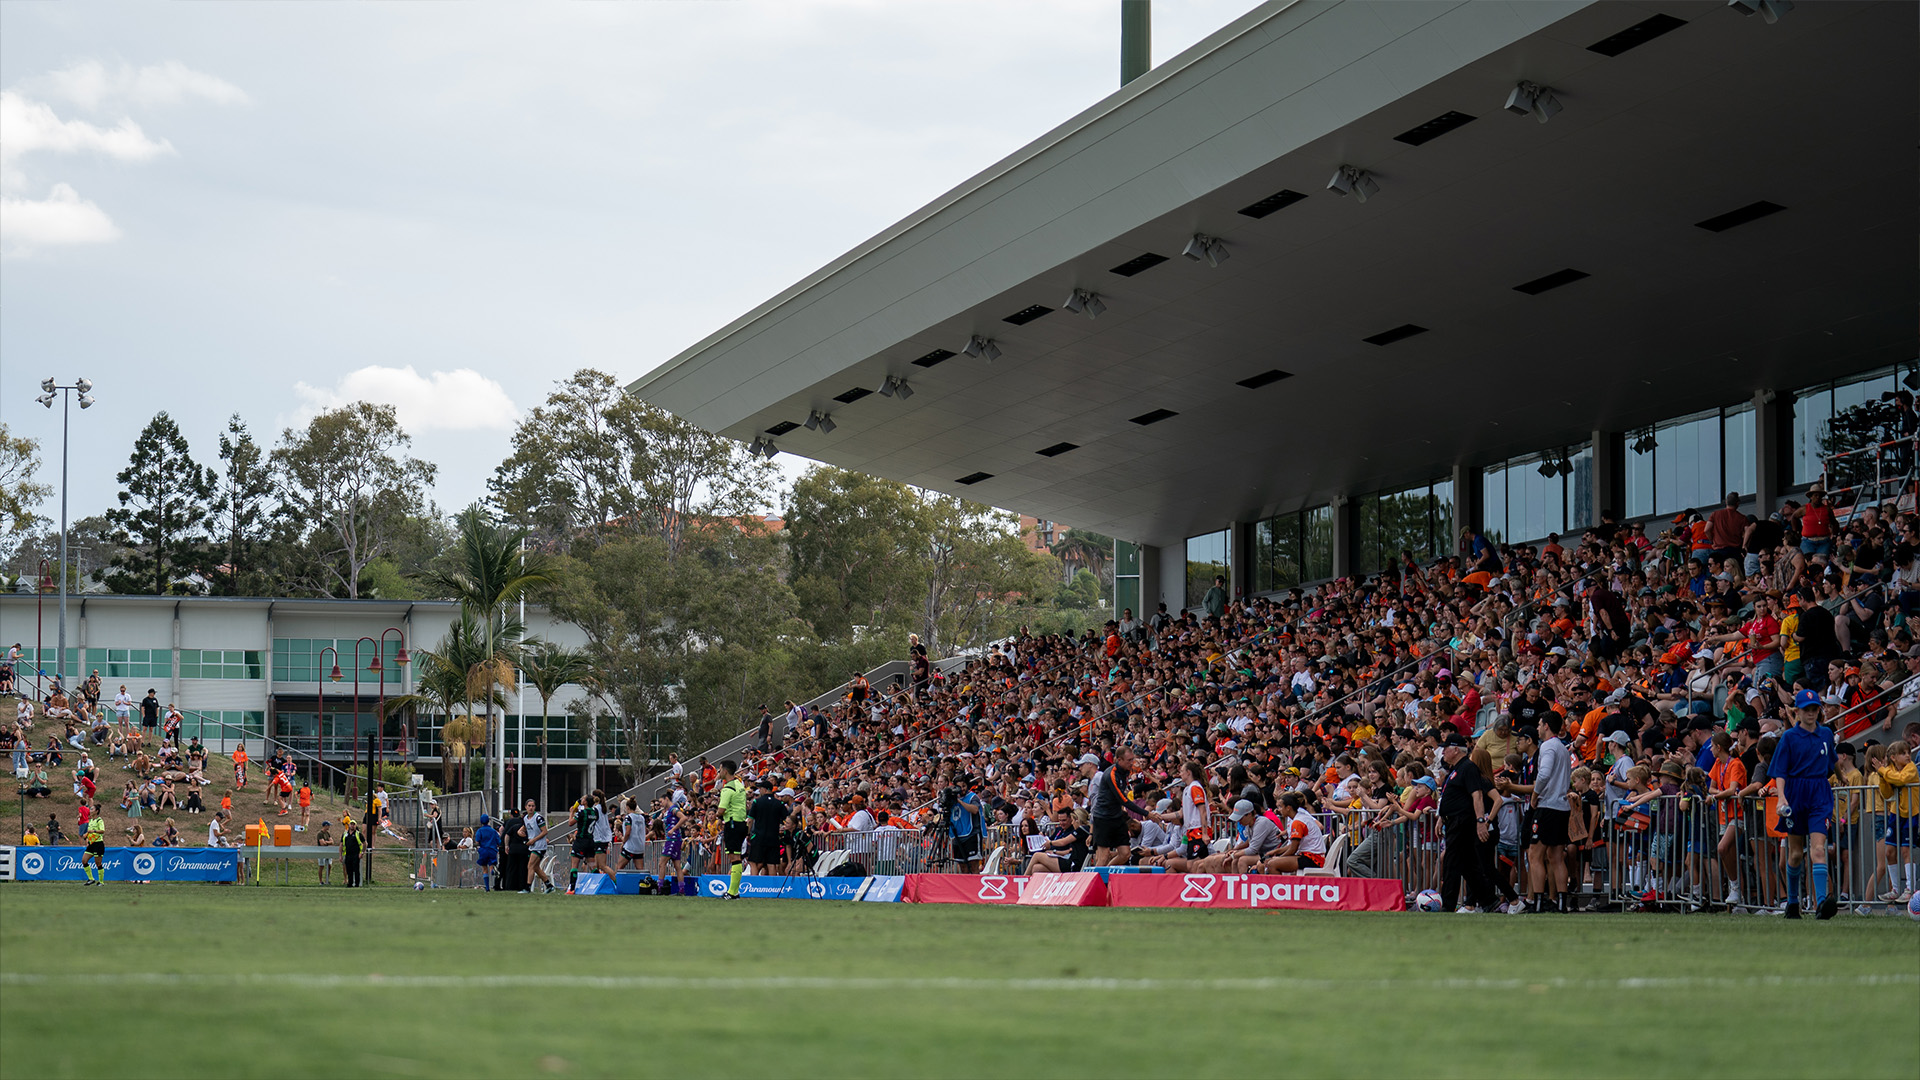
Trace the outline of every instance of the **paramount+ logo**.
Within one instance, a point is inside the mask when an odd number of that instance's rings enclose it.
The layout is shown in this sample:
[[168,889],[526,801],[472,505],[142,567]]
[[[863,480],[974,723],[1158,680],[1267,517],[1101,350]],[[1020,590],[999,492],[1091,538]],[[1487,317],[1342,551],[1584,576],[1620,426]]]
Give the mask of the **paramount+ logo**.
[[1229,903],[1258,908],[1264,904],[1276,906],[1282,903],[1339,904],[1343,891],[1339,883],[1307,879],[1296,882],[1255,880],[1249,875],[1186,875],[1180,901],[1191,903]]

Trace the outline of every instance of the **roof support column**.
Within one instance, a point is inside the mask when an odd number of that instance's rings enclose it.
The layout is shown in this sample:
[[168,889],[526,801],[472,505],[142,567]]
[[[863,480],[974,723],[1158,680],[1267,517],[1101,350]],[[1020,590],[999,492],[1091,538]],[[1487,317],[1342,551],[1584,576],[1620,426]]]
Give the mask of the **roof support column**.
[[1591,434],[1593,457],[1593,524],[1598,525],[1602,515],[1611,514],[1617,522],[1623,519],[1625,494],[1624,489],[1624,439],[1619,432],[1596,430]]
[[1253,585],[1252,564],[1252,539],[1253,523],[1236,522],[1230,525],[1228,563],[1228,594],[1230,598],[1243,599],[1251,594]]
[[1755,421],[1754,468],[1756,504],[1755,515],[1764,518],[1773,512],[1784,489],[1783,479],[1788,475],[1785,468],[1785,452],[1792,423],[1791,413],[1793,398],[1791,393],[1781,394],[1771,390],[1762,390],[1755,393],[1753,400]]
[[1479,467],[1456,464],[1450,474],[1453,508],[1453,514],[1442,550],[1443,555],[1458,552],[1461,530],[1465,528],[1483,528],[1485,523],[1482,519],[1484,513],[1482,473]]
[[1334,578],[1350,577],[1353,573],[1354,521],[1354,507],[1345,494],[1333,497],[1330,506],[1332,524],[1332,573]]

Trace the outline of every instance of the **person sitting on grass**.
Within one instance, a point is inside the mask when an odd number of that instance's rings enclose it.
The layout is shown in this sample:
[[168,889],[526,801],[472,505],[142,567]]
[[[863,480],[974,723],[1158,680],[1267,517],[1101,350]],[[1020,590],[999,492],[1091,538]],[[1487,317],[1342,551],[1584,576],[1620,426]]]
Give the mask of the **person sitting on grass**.
[[172,818],[166,820],[163,832],[154,838],[153,846],[160,847],[177,847],[182,846],[183,840]]
[[20,844],[22,846],[41,846],[41,840],[33,825],[29,822],[25,827]]
[[51,796],[48,774],[44,767],[33,772],[25,789],[25,794],[31,798],[45,798]]
[[124,813],[132,811],[139,797],[133,781],[128,781],[125,785],[122,796],[117,807]]
[[144,836],[142,826],[137,822],[132,822],[123,831],[126,841],[126,846],[133,847],[143,846]]

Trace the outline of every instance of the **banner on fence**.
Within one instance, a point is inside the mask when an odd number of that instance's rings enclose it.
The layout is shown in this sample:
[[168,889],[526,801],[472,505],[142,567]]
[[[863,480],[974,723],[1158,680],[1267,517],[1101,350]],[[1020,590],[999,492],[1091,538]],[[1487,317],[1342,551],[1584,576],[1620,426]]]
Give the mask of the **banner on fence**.
[[[855,900],[864,879],[851,877],[759,876],[742,876],[740,888],[741,896],[751,898],[838,900]],[[725,895],[730,884],[727,875],[702,875],[697,878],[699,895],[711,898]]]
[[1387,879],[1276,875],[1171,874],[1162,876],[1116,876],[1107,883],[1108,901],[1112,906],[1299,909],[1353,911],[1405,911],[1404,887],[1399,880]]
[[911,903],[995,904],[1016,904],[1030,881],[1026,876],[923,874],[907,875],[902,900]]
[[[239,853],[237,849],[203,848],[118,848],[109,850],[104,858],[105,878],[111,881],[234,881],[238,878]],[[24,847],[15,849],[15,880],[85,881],[82,866],[84,847]]]
[[1107,906],[1109,885],[1104,876],[1093,873],[1036,874],[1029,879],[1027,887],[1017,900],[1018,904],[1028,906]]

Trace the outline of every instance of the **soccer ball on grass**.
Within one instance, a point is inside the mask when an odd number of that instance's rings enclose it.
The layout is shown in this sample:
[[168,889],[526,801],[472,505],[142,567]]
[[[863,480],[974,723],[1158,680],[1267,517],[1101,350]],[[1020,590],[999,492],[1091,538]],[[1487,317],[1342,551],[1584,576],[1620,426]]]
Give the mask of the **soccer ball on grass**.
[[1420,891],[1415,900],[1415,905],[1418,910],[1425,912],[1437,912],[1442,910],[1443,904],[1442,897],[1438,891],[1431,889]]

